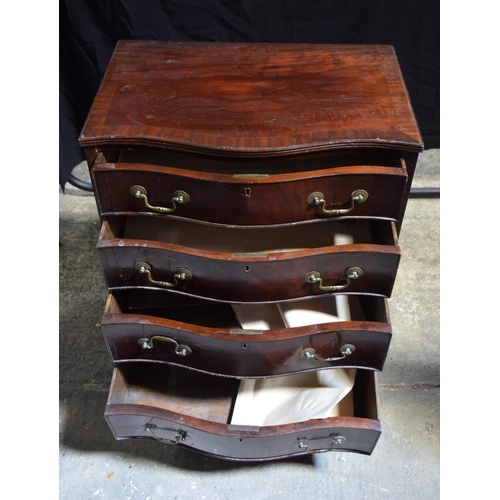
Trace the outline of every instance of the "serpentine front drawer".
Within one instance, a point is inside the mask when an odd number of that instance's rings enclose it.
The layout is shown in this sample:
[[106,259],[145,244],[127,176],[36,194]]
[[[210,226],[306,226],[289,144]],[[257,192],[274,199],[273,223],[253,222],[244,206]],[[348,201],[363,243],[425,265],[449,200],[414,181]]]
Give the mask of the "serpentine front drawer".
[[[148,362],[173,364],[208,373],[230,377],[251,378],[282,375],[336,367],[382,370],[392,335],[386,299],[367,296],[348,296],[352,321],[340,321],[289,328],[271,328],[267,330],[244,329],[238,322],[231,304],[216,303],[152,291],[145,295],[128,290],[110,294],[101,323],[104,337],[113,361],[118,363],[129,362]],[[323,313],[335,310],[335,297],[322,298],[296,302],[291,305]],[[254,313],[259,314],[263,306],[254,306]],[[264,308],[277,308],[276,304],[265,304]]]
[[372,453],[381,432],[377,388],[376,372],[358,370],[350,398],[344,398],[340,405],[336,416],[268,426],[236,425],[231,424],[231,415],[240,382],[235,379],[205,375],[192,371],[165,365],[129,363],[115,367],[105,414],[106,419],[117,440],[139,438],[154,439],[208,455],[235,461],[265,461],[312,453],[333,451],[352,452],[368,455]]
[[156,289],[225,302],[273,302],[297,299],[332,293],[363,294],[387,297],[391,294],[399,262],[400,254],[393,223],[387,221],[367,220],[356,220],[346,224],[334,220],[296,226],[236,229],[153,217],[136,216],[110,219],[104,222],[97,247],[108,290],[133,288]]
[[[386,301],[391,296],[400,258],[398,240],[419,153],[424,148],[393,47],[389,46],[136,41],[119,41],[79,139],[88,163],[102,225],[97,251],[109,296],[101,326],[115,369],[105,415],[116,439],[150,438],[228,460],[268,460],[324,451],[350,451],[370,455],[380,435],[376,374],[384,365],[392,333]],[[261,391],[269,404],[254,405],[264,411],[265,419],[253,419],[252,397],[263,388],[279,389],[271,392]],[[268,413],[282,385],[289,404],[276,410],[284,419],[273,420]],[[301,307],[334,300],[337,312],[310,309],[307,322]],[[349,391],[338,400],[334,380],[349,380]],[[282,324],[267,319],[264,308],[278,309]]]
[[[192,169],[178,168],[168,163],[179,164],[178,156],[165,154],[168,165],[126,162],[128,155],[121,155],[122,161],[107,163],[101,152],[91,170],[98,198],[98,206],[102,216],[140,213],[220,224],[245,226],[287,224],[332,218],[375,218],[397,221],[401,208],[401,201],[408,177],[403,159],[398,166],[362,165],[330,166],[327,158],[323,159],[324,168],[315,170],[313,160],[305,161],[265,163],[254,166],[230,162],[221,170],[220,162],[213,161],[200,164],[199,160]],[[127,152],[130,160],[135,159],[131,152]],[[143,162],[149,161],[147,155]]]

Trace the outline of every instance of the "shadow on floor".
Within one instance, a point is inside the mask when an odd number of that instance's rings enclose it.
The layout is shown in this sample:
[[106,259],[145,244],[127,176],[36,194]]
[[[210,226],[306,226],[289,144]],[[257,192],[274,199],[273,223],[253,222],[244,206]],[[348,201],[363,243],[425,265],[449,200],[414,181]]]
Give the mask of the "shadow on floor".
[[[126,457],[127,462],[142,459],[156,462],[180,469],[212,472],[235,469],[259,467],[259,463],[237,462],[228,461],[206,456],[183,448],[149,440],[136,439],[116,441],[104,417],[105,408],[107,397],[107,391],[85,389],[75,384],[67,384],[60,387],[60,405],[64,423],[61,432],[60,442],[61,446],[90,453],[108,453],[114,456]],[[286,462],[308,467],[315,465],[314,456],[309,455],[274,461],[266,462],[266,467],[271,467],[275,464]],[[65,454],[63,449],[60,454]]]

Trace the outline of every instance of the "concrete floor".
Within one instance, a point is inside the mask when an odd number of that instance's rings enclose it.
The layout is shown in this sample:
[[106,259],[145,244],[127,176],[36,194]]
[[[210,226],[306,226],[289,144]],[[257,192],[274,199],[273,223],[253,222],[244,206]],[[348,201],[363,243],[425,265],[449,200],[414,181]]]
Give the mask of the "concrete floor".
[[[323,454],[260,464],[233,463],[208,457],[154,441],[115,441],[103,416],[113,367],[100,332],[99,324],[103,310],[106,293],[95,250],[100,225],[93,194],[67,185],[65,193],[60,192],[60,432],[59,488],[61,500],[92,499],[124,500],[129,499],[215,500],[336,499],[356,500],[360,499],[431,500],[440,498],[440,425],[439,286],[440,246],[440,200],[435,198],[410,198],[400,238],[402,257],[390,307],[393,330],[393,338],[384,370],[379,374],[382,435],[371,457],[340,452]],[[429,150],[421,154],[413,187],[439,187],[439,150]],[[73,173],[87,181],[85,165],[79,165]]]

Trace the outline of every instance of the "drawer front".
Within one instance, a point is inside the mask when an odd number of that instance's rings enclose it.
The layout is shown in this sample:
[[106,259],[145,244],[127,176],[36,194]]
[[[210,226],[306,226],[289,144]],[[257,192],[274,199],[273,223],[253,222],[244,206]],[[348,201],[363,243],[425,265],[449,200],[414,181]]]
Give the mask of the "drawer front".
[[[98,245],[98,251],[108,290],[139,288],[163,290],[225,302],[250,302],[257,303],[282,301],[315,296],[340,291],[345,294],[364,294],[390,297],[393,288],[400,257],[399,248],[381,245],[346,245],[335,248],[267,254],[263,256],[237,256],[223,253],[192,251],[184,247],[177,247],[149,242],[143,247],[139,246],[132,240],[109,240]],[[333,291],[328,287],[340,287]]]
[[123,314],[105,315],[102,321],[102,331],[111,356],[114,362],[124,362],[143,361],[173,364],[213,374],[243,378],[254,378],[289,374],[336,367],[382,370],[391,338],[390,324],[370,322],[346,322],[317,325],[299,328],[251,332],[236,329],[223,331],[145,315]]
[[237,380],[199,374],[188,370],[146,363],[138,364],[134,363],[115,367],[105,415],[116,439],[145,438],[154,439],[188,448],[194,451],[231,460],[268,460],[323,451],[347,451],[368,454],[372,452],[380,434],[376,373],[358,369],[351,394],[352,402],[337,413],[341,415],[266,426],[244,425],[231,425],[231,415],[239,384]]
[[200,221],[210,223],[248,226],[286,224],[332,218],[374,218],[398,220],[401,202],[407,180],[405,168],[378,167],[368,166],[334,168],[315,171],[283,174],[242,174],[232,175],[189,171],[148,165],[120,164],[105,164],[94,167],[93,176],[101,215],[142,213]]
[[[152,408],[136,407],[132,405],[107,405],[105,416],[116,440],[143,438],[155,439],[167,444],[174,445],[206,455],[233,461],[267,461],[308,454],[328,452],[350,452],[368,455],[372,454],[381,432],[379,422],[353,418],[333,418],[321,423],[300,425],[294,424],[257,429],[219,424],[210,426],[209,430],[205,430],[181,423],[178,415],[163,416]],[[198,423],[203,426],[203,422]]]

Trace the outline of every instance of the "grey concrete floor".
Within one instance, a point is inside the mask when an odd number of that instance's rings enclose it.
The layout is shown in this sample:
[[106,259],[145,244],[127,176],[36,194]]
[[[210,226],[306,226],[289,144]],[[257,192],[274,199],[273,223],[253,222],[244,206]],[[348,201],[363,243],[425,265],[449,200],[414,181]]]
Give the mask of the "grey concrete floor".
[[[59,488],[61,500],[92,499],[124,500],[131,499],[213,500],[266,499],[364,499],[431,500],[440,498],[440,411],[439,298],[440,234],[440,200],[436,198],[410,198],[400,237],[402,259],[390,304],[393,338],[384,371],[379,374],[382,434],[372,456],[336,452],[258,464],[233,463],[208,457],[154,441],[115,441],[103,417],[113,367],[99,329],[106,293],[95,250],[100,225],[93,195],[69,185],[59,194],[60,206],[60,421]],[[439,150],[428,150],[420,156],[413,187],[439,187]],[[79,165],[74,172],[81,179],[88,180],[85,165]]]

